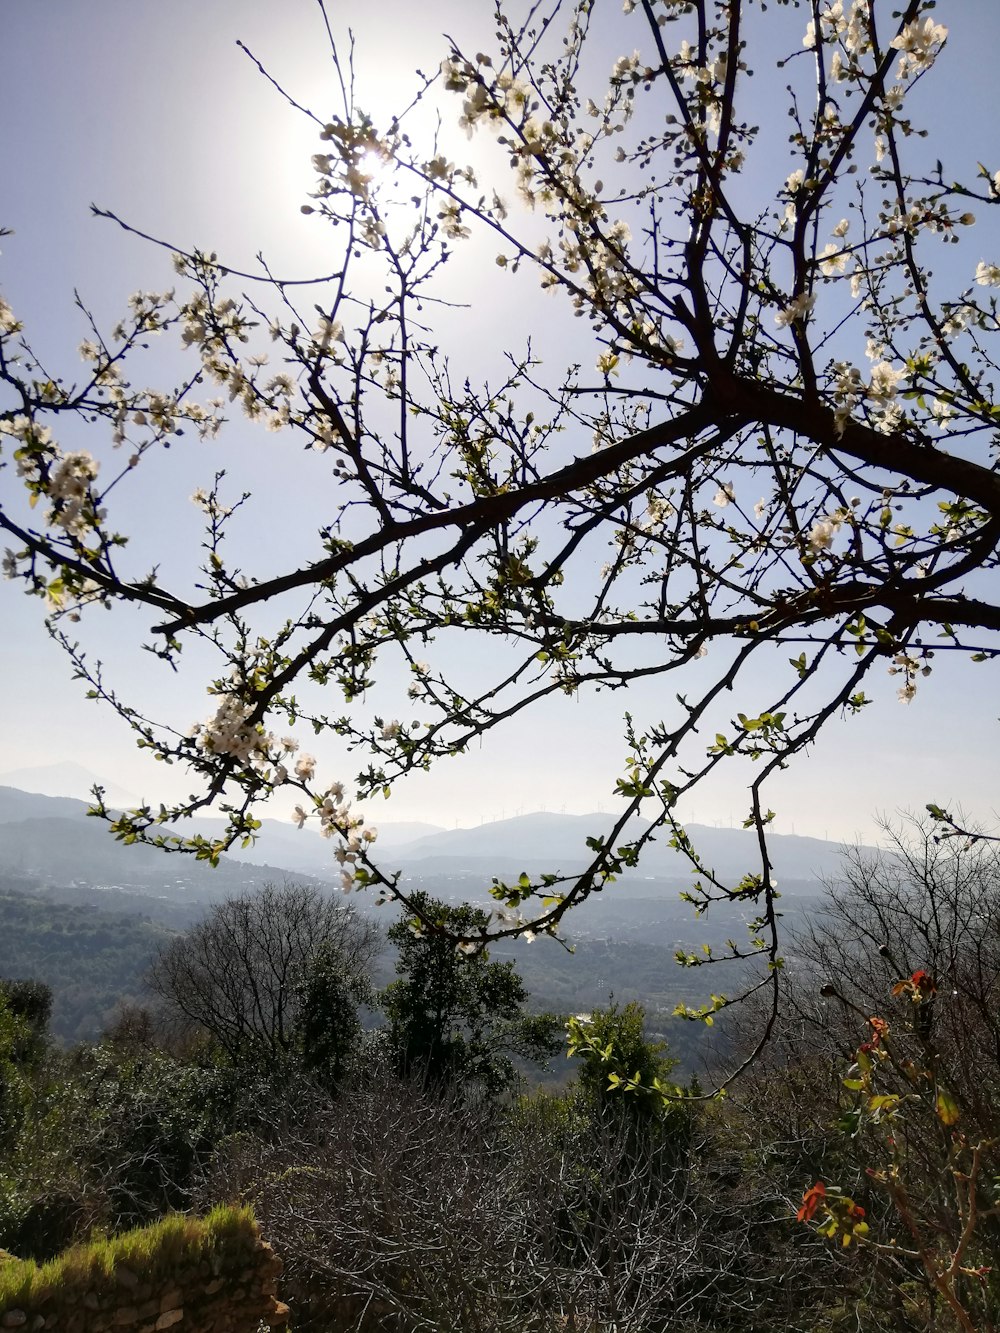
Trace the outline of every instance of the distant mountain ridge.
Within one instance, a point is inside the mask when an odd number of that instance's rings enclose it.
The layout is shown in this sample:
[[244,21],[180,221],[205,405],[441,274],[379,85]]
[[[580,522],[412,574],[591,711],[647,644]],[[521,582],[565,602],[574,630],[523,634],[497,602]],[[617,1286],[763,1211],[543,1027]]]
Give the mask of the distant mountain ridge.
[[0,775],[0,785],[21,790],[28,793],[90,801],[93,786],[100,785],[104,788],[107,801],[115,807],[134,807],[142,803],[134,793],[112,781],[100,780],[89,770],[72,760],[60,763],[20,768]]
[[[36,836],[30,838],[27,829],[17,836],[9,826],[27,821],[66,820],[86,820],[86,832],[81,834],[88,848],[98,848],[95,839],[100,839],[112,853],[132,855],[137,851],[162,862],[164,853],[152,848],[122,847],[109,836],[106,827],[86,814],[92,802],[64,796],[44,795],[0,785],[0,866],[10,865],[10,853],[15,842],[22,846],[27,838],[38,853],[43,851]],[[250,848],[233,847],[225,856],[228,861],[250,865],[280,867],[286,871],[333,880],[335,864],[330,844],[308,826],[299,831],[290,821],[263,819],[259,840]],[[390,848],[441,831],[437,825],[410,821],[383,827],[380,832],[383,846]],[[224,825],[220,818],[190,820],[184,832],[209,838],[222,836]],[[103,875],[110,872],[103,848],[99,858]],[[181,832],[178,828],[166,828],[164,832]],[[63,840],[56,835],[56,845]]]
[[[538,812],[468,828],[448,830],[391,848],[386,859],[395,868],[417,871],[425,877],[434,867],[446,874],[460,868],[478,873],[492,867],[493,874],[582,870],[594,856],[585,843],[588,836],[606,836],[611,817],[606,814],[572,815]],[[844,845],[811,837],[774,833],[767,839],[776,879],[813,880],[836,876],[840,867]],[[759,866],[759,849],[755,831],[691,824],[685,829],[705,867],[730,880]],[[629,880],[653,878],[675,880],[693,873],[690,861],[669,846],[669,833],[661,829],[647,845],[638,869],[622,877]],[[633,839],[650,826],[649,820],[637,818],[630,825],[626,836]]]
[[[382,825],[375,848],[379,864],[425,882],[431,878],[461,875],[513,877],[523,872],[571,874],[583,870],[593,857],[586,844],[587,836],[606,836],[610,815],[573,815],[538,812],[466,828],[448,830],[418,822]],[[190,857],[168,858],[157,849],[139,846],[125,847],[112,839],[102,824],[85,816],[89,803],[66,797],[40,795],[0,786],[0,869],[96,883],[211,875],[209,868]],[[258,870],[270,870],[276,878],[298,873],[333,881],[335,869],[331,845],[308,828],[299,830],[287,821],[264,819],[258,840],[252,847],[228,852],[215,884]],[[843,851],[841,844],[796,835],[772,834],[768,842],[777,881],[814,881],[838,875]],[[704,865],[725,881],[734,881],[759,866],[759,851],[754,831],[693,825],[686,829]],[[677,883],[691,879],[691,862],[668,846],[669,837],[662,829],[647,846],[638,869],[621,875],[622,889],[652,880]],[[219,837],[223,826],[219,819],[190,820],[189,831]],[[628,829],[632,838],[650,825],[638,817]]]

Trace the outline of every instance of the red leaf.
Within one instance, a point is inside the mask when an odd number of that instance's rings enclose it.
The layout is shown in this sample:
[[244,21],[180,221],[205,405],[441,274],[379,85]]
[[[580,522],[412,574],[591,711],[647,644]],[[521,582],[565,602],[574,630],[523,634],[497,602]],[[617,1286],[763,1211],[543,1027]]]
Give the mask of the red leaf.
[[797,1211],[797,1221],[804,1221],[811,1220],[815,1214],[819,1205],[825,1201],[826,1192],[824,1183],[818,1181],[804,1192],[801,1208]]

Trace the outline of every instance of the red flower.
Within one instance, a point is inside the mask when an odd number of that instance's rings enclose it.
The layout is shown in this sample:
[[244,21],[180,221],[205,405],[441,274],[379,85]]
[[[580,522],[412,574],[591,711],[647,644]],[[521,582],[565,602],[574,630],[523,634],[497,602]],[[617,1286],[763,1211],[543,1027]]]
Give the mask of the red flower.
[[925,969],[918,969],[910,977],[900,981],[893,986],[892,991],[893,996],[908,994],[913,1003],[922,1003],[932,998],[937,993],[937,986],[933,977]]
[[915,989],[923,995],[932,995],[936,993],[937,987],[933,977],[923,969],[919,969],[912,974],[911,981]]

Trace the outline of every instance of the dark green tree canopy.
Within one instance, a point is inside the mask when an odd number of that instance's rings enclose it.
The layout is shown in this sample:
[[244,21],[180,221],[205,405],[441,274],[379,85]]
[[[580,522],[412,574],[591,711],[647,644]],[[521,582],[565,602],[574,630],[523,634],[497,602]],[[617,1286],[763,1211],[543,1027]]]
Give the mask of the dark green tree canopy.
[[514,1073],[511,1056],[538,1061],[556,1053],[562,1044],[558,1021],[551,1016],[531,1016],[522,1009],[528,995],[513,962],[492,962],[486,949],[465,953],[455,947],[454,937],[468,937],[487,924],[488,913],[468,905],[450,906],[420,891],[412,896],[416,917],[395,923],[388,934],[398,951],[397,978],[383,993],[382,1004],[389,1026],[391,1046],[399,1073],[433,1086],[458,1086],[494,1094],[511,1083]]

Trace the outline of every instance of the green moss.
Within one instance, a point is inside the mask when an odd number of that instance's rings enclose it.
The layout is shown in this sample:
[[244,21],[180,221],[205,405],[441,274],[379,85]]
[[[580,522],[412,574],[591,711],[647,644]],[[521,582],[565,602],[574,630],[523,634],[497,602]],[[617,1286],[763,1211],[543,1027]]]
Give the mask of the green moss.
[[74,1247],[41,1266],[29,1260],[0,1260],[0,1313],[12,1308],[33,1308],[49,1297],[70,1287],[99,1292],[118,1289],[114,1276],[118,1267],[133,1270],[145,1280],[169,1279],[178,1268],[188,1262],[214,1258],[233,1258],[250,1253],[257,1241],[257,1230],[252,1208],[219,1205],[203,1219],[177,1213],[147,1227]]

